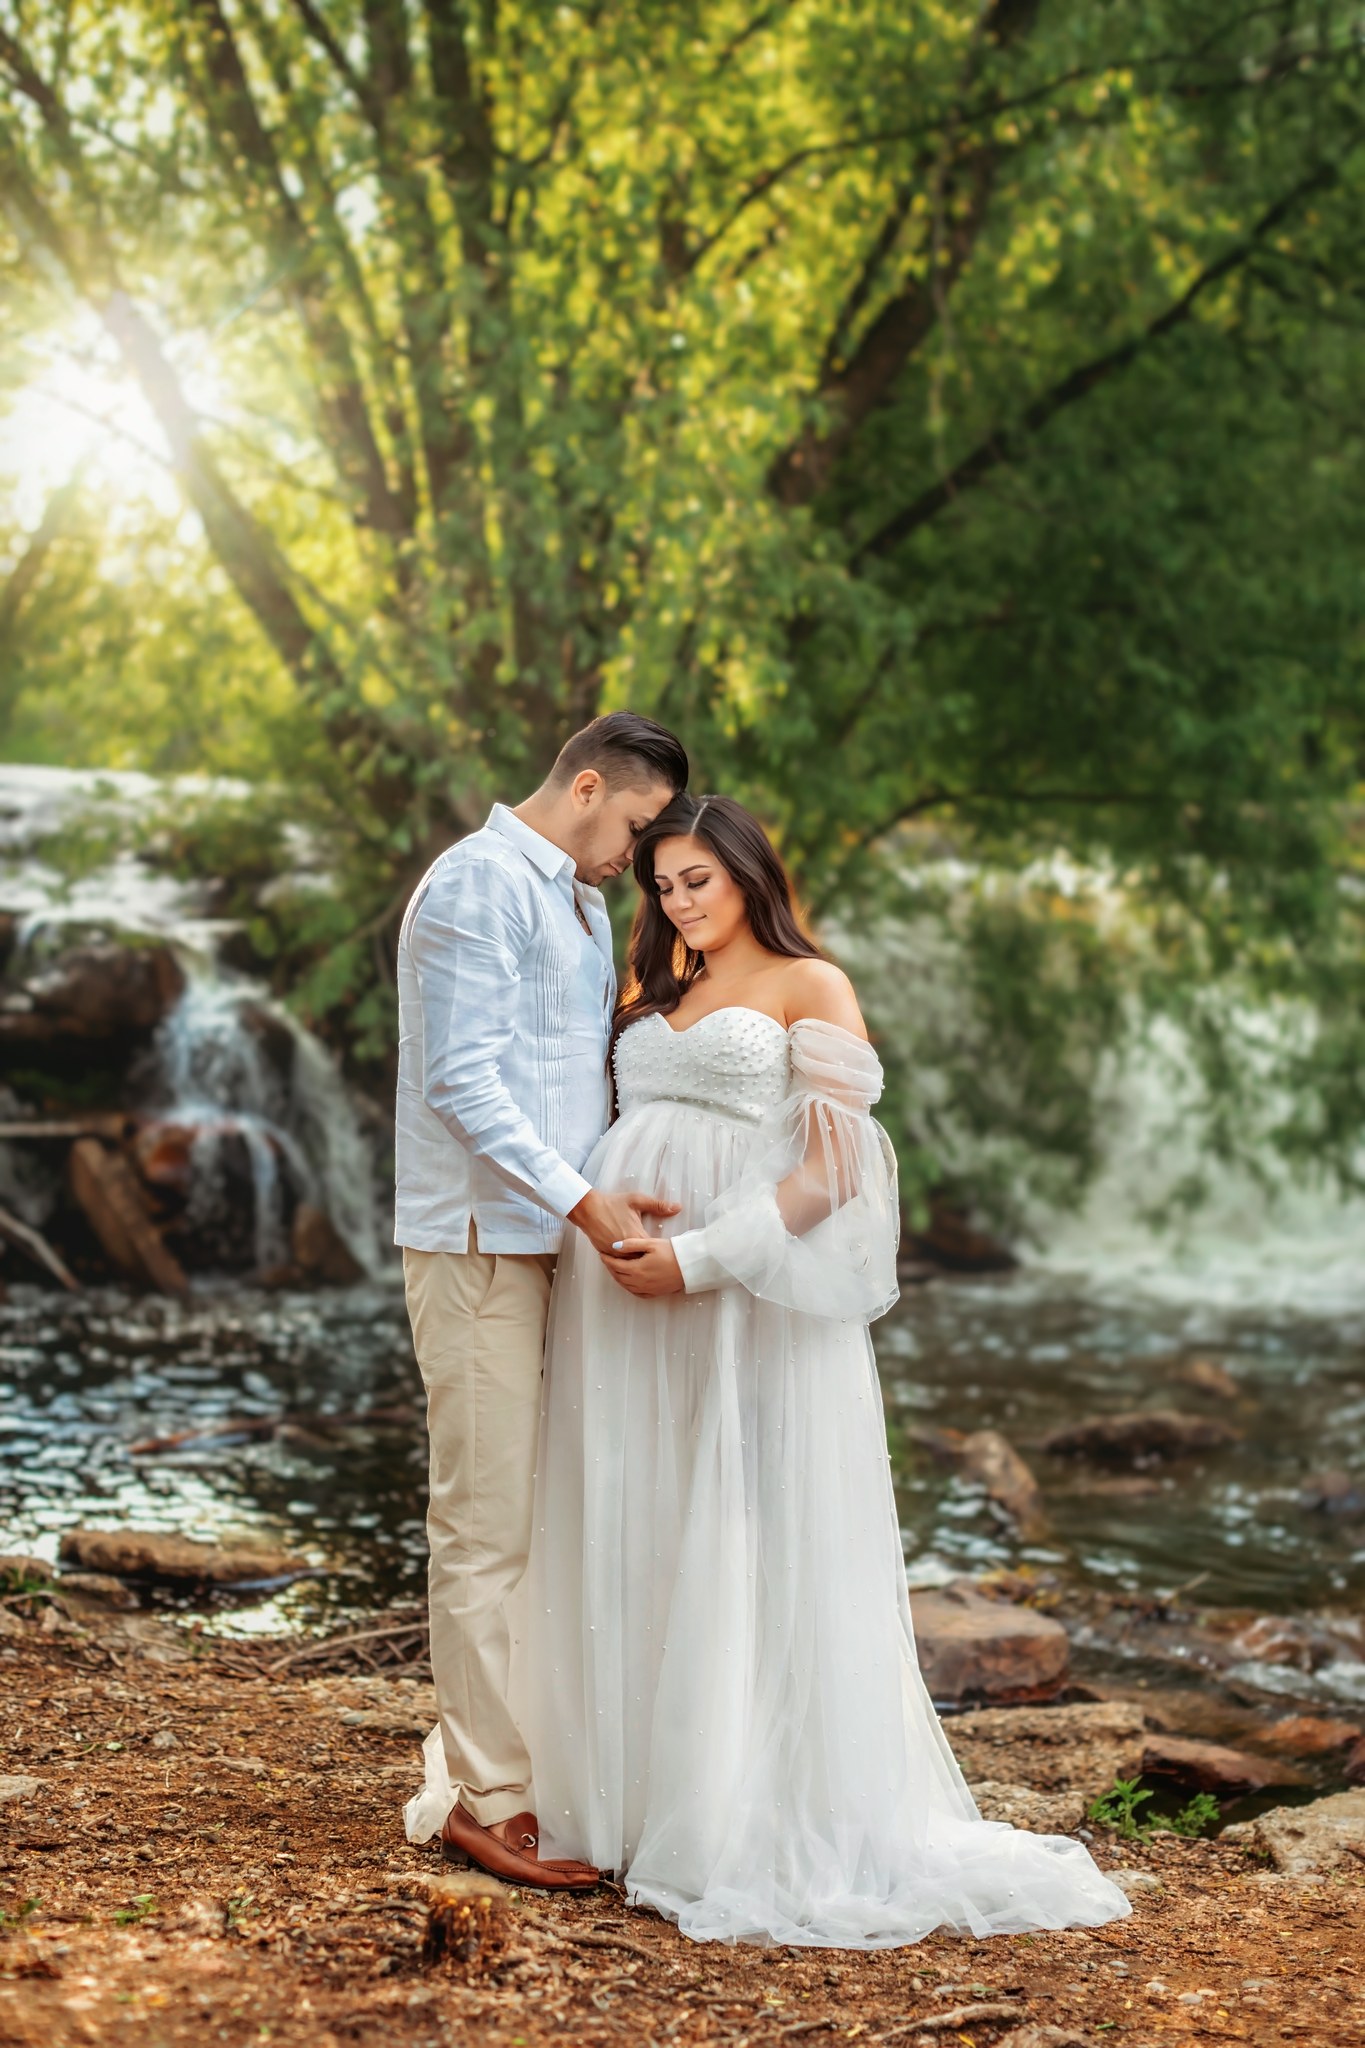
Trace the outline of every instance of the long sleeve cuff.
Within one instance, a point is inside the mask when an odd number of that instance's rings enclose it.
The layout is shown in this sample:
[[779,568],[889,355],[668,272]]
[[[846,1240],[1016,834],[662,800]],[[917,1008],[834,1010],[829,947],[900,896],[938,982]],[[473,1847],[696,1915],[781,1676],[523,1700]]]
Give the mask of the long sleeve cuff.
[[539,1184],[536,1193],[545,1206],[562,1217],[567,1218],[570,1212],[592,1189],[592,1184],[565,1162],[560,1161]]
[[708,1228],[696,1228],[672,1237],[669,1241],[676,1257],[686,1293],[693,1294],[713,1290],[731,1281],[733,1277],[708,1247]]

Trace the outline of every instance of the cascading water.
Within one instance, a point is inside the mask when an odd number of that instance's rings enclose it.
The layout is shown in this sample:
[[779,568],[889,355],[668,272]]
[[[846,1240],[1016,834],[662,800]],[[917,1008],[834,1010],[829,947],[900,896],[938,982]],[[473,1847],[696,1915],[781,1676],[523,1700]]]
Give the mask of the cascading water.
[[[1365,1201],[1348,1196],[1326,1177],[1297,1176],[1262,1133],[1243,1160],[1220,1160],[1201,1144],[1203,1093],[1187,1036],[1172,1022],[1160,1018],[1132,1037],[1103,1080],[1105,1143],[1101,1166],[1078,1208],[1064,1209],[1039,1201],[1029,1209],[1030,1265],[1059,1276],[1084,1276],[1092,1287],[1120,1289],[1171,1303],[1199,1303],[1225,1309],[1298,1309],[1317,1315],[1352,1314],[1365,1306]],[[1272,1038],[1272,1053],[1291,1042],[1298,1019],[1265,1015],[1249,1021]],[[1197,1189],[1197,1204],[1186,1204],[1184,1190]]]
[[1249,1084],[1236,1151],[1226,1153],[1209,1137],[1216,1118],[1188,1030],[1168,1016],[1145,1017],[1133,999],[1120,1040],[1098,1063],[1093,1075],[1094,1124],[1100,1142],[1096,1169],[1076,1201],[1068,1164],[1051,1162],[1007,1127],[971,1126],[955,1107],[962,1066],[976,1059],[994,1097],[1008,1108],[1020,1087],[987,1034],[980,1030],[958,917],[971,901],[1022,895],[1040,881],[1108,944],[1136,953],[1143,938],[1124,893],[1107,880],[1058,861],[1018,876],[941,860],[906,877],[906,914],[834,931],[833,944],[863,993],[880,1039],[906,1077],[911,1119],[949,1178],[967,1189],[1005,1186],[1012,1193],[1012,1242],[1026,1269],[1087,1290],[1218,1309],[1352,1313],[1365,1307],[1365,1201],[1347,1194],[1330,1173],[1292,1169],[1273,1139],[1289,1108],[1273,1077],[1310,1052],[1314,1022],[1301,1005],[1239,1006],[1227,990],[1206,992],[1236,1042]]
[[[259,1273],[282,1268],[290,1262],[289,1213],[301,1201],[323,1212],[363,1273],[384,1272],[372,1148],[332,1055],[259,982],[222,964],[218,949],[231,926],[204,914],[205,887],[168,876],[125,849],[95,868],[66,874],[43,858],[46,843],[72,826],[136,827],[170,791],[146,776],[0,766],[0,907],[14,919],[8,972],[12,984],[73,944],[149,940],[171,949],[184,981],[182,991],[130,1072],[128,1107],[175,1131],[189,1162],[183,1221],[188,1234],[220,1235],[229,1210],[250,1199],[250,1261]],[[0,1199],[37,1228],[43,1226],[57,1199],[57,1180],[28,1146],[0,1147]],[[239,787],[223,785],[211,793],[240,797]]]
[[181,952],[187,982],[183,995],[157,1032],[148,1084],[150,1101],[165,1123],[194,1129],[189,1221],[210,1227],[226,1199],[225,1147],[239,1139],[249,1159],[254,1198],[254,1258],[258,1271],[280,1266],[289,1256],[284,1220],[286,1176],[296,1197],[325,1211],[358,1264],[369,1274],[382,1270],[369,1149],[341,1076],[324,1048],[250,979],[225,973],[211,960]]

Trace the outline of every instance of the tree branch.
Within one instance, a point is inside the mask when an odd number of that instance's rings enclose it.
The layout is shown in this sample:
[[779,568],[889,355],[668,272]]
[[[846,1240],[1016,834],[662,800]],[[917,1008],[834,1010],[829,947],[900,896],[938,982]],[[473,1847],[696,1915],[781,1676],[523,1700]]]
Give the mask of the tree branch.
[[396,542],[408,533],[403,506],[390,485],[347,330],[330,302],[310,232],[285,184],[274,142],[257,107],[236,42],[219,0],[188,0],[189,11],[200,23],[204,67],[195,80],[227,170],[237,184],[318,357],[318,401],[337,468],[359,497],[365,524]]
[[850,561],[855,569],[871,555],[883,555],[996,469],[1011,460],[1061,411],[1082,399],[1107,378],[1126,368],[1190,317],[1199,299],[1214,285],[1237,270],[1305,199],[1336,184],[1341,169],[1338,161],[1318,166],[1265,211],[1247,234],[1201,271],[1176,301],[1128,340],[1070,372],[1029,404],[1017,426],[997,428],[946,475],[882,525],[858,547]]
[[0,645],[11,644],[20,614],[35,588],[50,555],[78,502],[88,457],[83,456],[70,477],[50,494],[39,523],[30,536],[23,553],[0,590]]

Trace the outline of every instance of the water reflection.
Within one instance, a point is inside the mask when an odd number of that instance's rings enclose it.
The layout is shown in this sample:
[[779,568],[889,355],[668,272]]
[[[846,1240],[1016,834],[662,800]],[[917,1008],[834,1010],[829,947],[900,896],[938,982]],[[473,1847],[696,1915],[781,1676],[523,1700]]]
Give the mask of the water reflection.
[[[1028,1278],[915,1290],[876,1331],[908,1558],[918,1579],[1021,1562],[1061,1569],[1085,1582],[1142,1591],[1187,1587],[1200,1603],[1293,1611],[1358,1603],[1365,1581],[1365,1520],[1305,1508],[1299,1490],[1315,1471],[1365,1467],[1365,1320],[1318,1322],[1298,1314],[1236,1316],[1093,1297],[1067,1282]],[[313,1626],[422,1592],[425,1452],[419,1384],[399,1292],[380,1284],[337,1293],[197,1292],[184,1303],[101,1290],[73,1299],[19,1287],[0,1308],[0,1509],[4,1548],[53,1557],[66,1527],[126,1524],[208,1538],[244,1537],[285,1548],[328,1574],[215,1616],[211,1625],[240,1633]],[[1158,1406],[1219,1415],[1243,1432],[1231,1448],[1134,1476],[1044,1457],[1035,1447],[1048,1430],[1094,1412]],[[910,1432],[926,1426],[1003,1429],[1043,1480],[1049,1525],[1026,1545],[978,1490],[913,1447]],[[1236,1402],[1219,1402],[1182,1384],[1173,1369],[1194,1350],[1217,1355],[1240,1386]],[[133,1455],[135,1443],[188,1433],[186,1441],[159,1455]],[[372,1408],[387,1411],[376,1425],[334,1423]],[[229,1420],[253,1426],[226,1437],[212,1432]]]

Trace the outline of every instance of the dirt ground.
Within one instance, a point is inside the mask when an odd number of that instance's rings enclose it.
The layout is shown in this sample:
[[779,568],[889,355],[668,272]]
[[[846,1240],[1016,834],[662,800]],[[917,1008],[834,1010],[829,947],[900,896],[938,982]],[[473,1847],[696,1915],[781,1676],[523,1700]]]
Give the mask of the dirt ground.
[[1104,1867],[1132,1873],[1133,1918],[1098,1931],[976,1941],[938,1934],[913,1947],[876,1954],[696,1946],[654,1916],[630,1911],[615,1888],[572,1900],[455,1890],[444,1902],[438,1854],[405,1844],[399,1808],[419,1777],[415,1681],[396,1676],[306,1677],[229,1668],[214,1649],[177,1664],[92,1649],[33,1629],[6,1635],[0,1656],[3,1739],[0,1828],[0,2043],[36,2048],[206,2043],[449,2048],[471,2042],[518,2048],[726,2043],[731,2048],[830,2039],[984,2048],[1113,2043],[1302,2042],[1338,2048],[1365,2043],[1365,1873],[1310,1884],[1272,1877],[1240,1846],[1163,1837],[1137,1846],[1098,1836],[1093,1850]]

